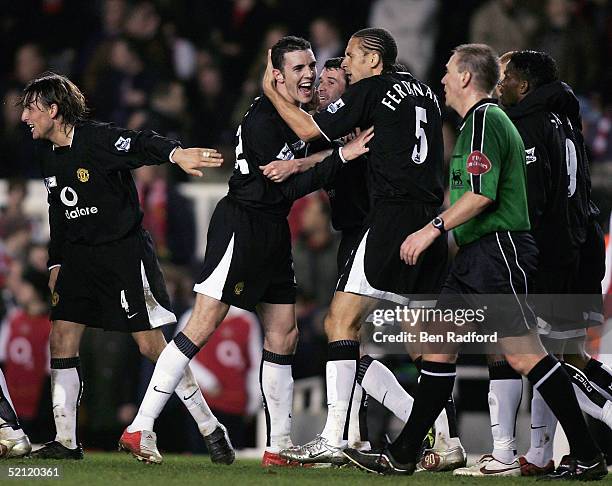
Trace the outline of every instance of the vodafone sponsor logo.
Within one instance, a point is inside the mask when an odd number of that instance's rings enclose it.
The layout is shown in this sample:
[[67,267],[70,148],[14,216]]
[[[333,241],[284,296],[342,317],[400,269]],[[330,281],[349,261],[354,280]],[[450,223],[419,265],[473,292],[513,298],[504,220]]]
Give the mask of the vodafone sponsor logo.
[[466,163],[467,172],[473,175],[481,175],[486,173],[490,171],[492,165],[490,161],[485,154],[477,150],[470,153],[467,159],[467,165]]
[[63,188],[60,194],[60,199],[64,205],[75,209],[66,209],[65,214],[66,218],[70,220],[85,216],[96,214],[98,213],[98,208],[94,206],[90,207],[79,208],[77,205],[78,201],[78,196],[75,190],[68,186]]

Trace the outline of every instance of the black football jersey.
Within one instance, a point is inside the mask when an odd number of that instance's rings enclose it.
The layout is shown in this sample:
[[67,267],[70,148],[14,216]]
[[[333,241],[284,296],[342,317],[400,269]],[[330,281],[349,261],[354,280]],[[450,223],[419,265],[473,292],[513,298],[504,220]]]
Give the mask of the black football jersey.
[[516,126],[524,142],[526,153],[529,210],[533,236],[538,244],[540,263],[551,266],[561,265],[575,258],[579,247],[586,240],[586,229],[590,214],[590,179],[588,159],[580,126],[578,101],[566,84],[559,82],[542,86],[530,93],[518,104],[505,110]]
[[156,165],[169,161],[169,156],[173,149],[181,144],[177,141],[164,138],[152,131],[133,131],[94,121],[85,121],[76,123],[71,146],[53,147],[52,143],[45,143],[41,154],[41,164],[44,181],[48,194],[50,230],[49,267],[62,263],[62,248],[65,241],[87,245],[100,245],[121,239],[140,226],[143,214],[140,208],[137,191],[130,170],[145,165]]
[[328,106],[326,110],[314,115],[314,119],[326,139],[333,140],[346,134],[356,127],[363,129],[374,126],[375,136],[368,144],[368,187],[374,204],[379,198],[441,205],[443,201],[444,175],[442,125],[441,114],[438,99],[431,89],[408,73],[399,72],[368,77],[349,86],[340,99]]
[[294,175],[280,184],[265,177],[260,167],[276,160],[289,160],[306,157],[307,144],[299,138],[282,119],[267,97],[261,96],[254,101],[238,128],[236,136],[236,160],[233,174],[229,181],[229,196],[241,204],[275,217],[285,218],[295,200],[330,183],[343,164],[336,150],[323,161],[304,173]]

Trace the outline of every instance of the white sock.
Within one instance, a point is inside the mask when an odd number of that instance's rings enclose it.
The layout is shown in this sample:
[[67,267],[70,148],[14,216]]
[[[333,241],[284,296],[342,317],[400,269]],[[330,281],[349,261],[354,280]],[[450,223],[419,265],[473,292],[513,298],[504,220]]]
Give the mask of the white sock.
[[158,359],[151,379],[146,392],[137,414],[132,423],[128,426],[127,431],[132,432],[147,430],[152,432],[155,419],[159,416],[163,408],[183,377],[186,369],[190,360],[184,353],[179,350],[174,341],[171,341],[163,350]]
[[266,360],[265,356],[285,356],[283,355],[275,355],[264,350],[264,356],[261,369],[260,380],[264,403],[264,407],[269,434],[266,448],[268,452],[276,453],[292,445],[290,437],[291,427],[291,418],[293,399],[293,381],[291,364],[281,364]]
[[527,461],[539,467],[544,467],[553,457],[553,440],[557,424],[557,420],[554,414],[538,391],[534,388],[531,404],[531,442],[529,450],[525,455]]
[[490,384],[488,398],[494,449],[492,454],[497,460],[507,464],[513,462],[516,458],[516,443],[515,436],[516,416],[522,395],[522,379],[491,379]]
[[[0,405],[2,407],[10,407],[10,410],[7,410],[7,417],[15,416],[9,422],[18,421],[14,406],[11,399],[7,384],[4,376],[2,370],[0,370],[0,386],[2,390],[2,395],[6,402]],[[14,429],[12,425],[8,425],[9,423],[0,416],[0,438],[12,440],[20,438],[25,435],[21,428]]]
[[203,396],[200,388],[196,381],[191,369],[188,365],[185,369],[183,377],[177,386],[175,392],[179,398],[186,407],[196,422],[202,435],[206,436],[213,433],[219,423],[206,402]]
[[[82,384],[77,366],[71,367],[61,367],[51,368],[51,380],[53,412],[56,429],[56,435],[55,440],[70,449],[74,449],[78,447],[77,434],[77,409],[79,405],[82,392]],[[67,358],[67,360],[74,360],[78,364],[78,358]],[[52,359],[52,367],[54,365],[55,359]]]
[[357,360],[334,360],[327,362],[326,367],[327,400],[328,410],[326,423],[321,436],[327,439],[332,446],[343,447],[348,443],[343,439],[345,423],[347,418],[348,407],[351,393],[355,378]]
[[360,450],[369,449],[369,443],[366,437],[361,437],[361,423],[360,416],[362,401],[364,396],[364,392],[362,386],[355,382],[355,388],[353,392],[353,397],[351,403],[348,434],[348,447]]
[[376,400],[392,412],[397,418],[406,423],[411,412],[414,400],[399,383],[393,373],[385,366],[377,360],[373,360],[369,365],[362,379],[361,384],[366,393]]

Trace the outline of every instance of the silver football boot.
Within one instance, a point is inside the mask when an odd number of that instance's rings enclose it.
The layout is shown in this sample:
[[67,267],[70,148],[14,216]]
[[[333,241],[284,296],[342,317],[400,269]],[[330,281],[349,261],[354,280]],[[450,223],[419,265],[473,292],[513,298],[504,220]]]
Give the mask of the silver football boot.
[[424,450],[421,458],[417,465],[417,472],[422,471],[440,472],[443,471],[451,471],[465,466],[467,461],[467,456],[465,450],[461,444],[447,448],[433,448]]
[[32,447],[30,442],[28,436],[24,434],[24,435],[18,438],[14,439],[0,439],[0,457],[5,458],[17,458],[26,456],[30,454]]
[[280,456],[284,459],[301,463],[302,464],[321,464],[342,465],[346,463],[346,459],[342,452],[345,447],[338,447],[330,445],[326,439],[320,435],[311,441],[301,446],[295,446],[280,451]]

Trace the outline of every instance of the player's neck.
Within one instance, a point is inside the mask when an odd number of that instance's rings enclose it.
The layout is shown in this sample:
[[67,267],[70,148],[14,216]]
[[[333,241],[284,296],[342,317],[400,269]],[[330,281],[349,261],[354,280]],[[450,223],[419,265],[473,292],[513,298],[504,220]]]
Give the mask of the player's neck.
[[74,125],[58,125],[49,138],[55,147],[67,146],[71,146],[74,133]]
[[473,107],[479,102],[484,99],[490,98],[490,95],[485,92],[481,91],[473,91],[466,93],[462,98],[461,96],[460,105],[457,110],[457,113],[464,119],[468,111]]

